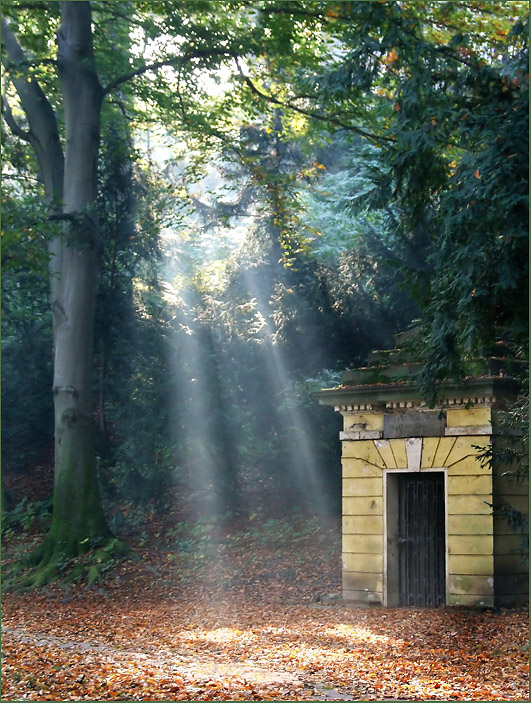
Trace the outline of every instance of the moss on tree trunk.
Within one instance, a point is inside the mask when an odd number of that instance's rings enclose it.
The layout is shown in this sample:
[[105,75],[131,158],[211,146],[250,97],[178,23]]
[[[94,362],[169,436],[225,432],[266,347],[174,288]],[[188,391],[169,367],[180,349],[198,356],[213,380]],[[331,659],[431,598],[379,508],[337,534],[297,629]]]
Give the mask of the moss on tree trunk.
[[90,584],[100,578],[102,570],[111,560],[125,556],[129,551],[127,546],[113,536],[107,525],[101,503],[96,467],[92,424],[90,419],[84,416],[72,406],[63,411],[56,432],[56,464],[52,521],[50,529],[42,544],[26,557],[15,564],[7,575],[6,590],[23,590],[41,587],[58,580],[66,582],[79,578],[84,579]]

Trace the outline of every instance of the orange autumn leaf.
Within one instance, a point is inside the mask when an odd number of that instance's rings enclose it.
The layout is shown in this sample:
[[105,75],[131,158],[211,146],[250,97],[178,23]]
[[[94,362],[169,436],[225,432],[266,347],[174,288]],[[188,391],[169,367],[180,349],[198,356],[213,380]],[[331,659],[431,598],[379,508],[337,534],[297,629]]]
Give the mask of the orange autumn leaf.
[[2,700],[215,700],[439,700],[526,700],[528,681],[528,618],[526,608],[484,612],[465,609],[368,608],[315,602],[315,593],[339,593],[341,578],[341,536],[336,524],[292,543],[286,540],[281,549],[265,544],[260,533],[253,537],[249,520],[244,544],[229,537],[241,533],[241,525],[224,528],[224,539],[202,564],[191,567],[186,554],[173,551],[174,559],[167,560],[168,544],[161,541],[171,532],[157,524],[149,528],[151,537],[136,563],[118,564],[115,577],[99,589],[74,586],[66,592],[57,587],[45,593],[3,594]]

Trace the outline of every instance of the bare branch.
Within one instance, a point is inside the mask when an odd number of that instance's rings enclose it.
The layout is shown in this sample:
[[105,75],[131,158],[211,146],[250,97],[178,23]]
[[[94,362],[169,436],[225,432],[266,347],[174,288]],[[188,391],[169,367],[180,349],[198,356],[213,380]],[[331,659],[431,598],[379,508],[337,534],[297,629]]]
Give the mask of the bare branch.
[[64,221],[79,222],[83,221],[83,216],[77,213],[53,213],[48,216],[48,220],[53,221]]

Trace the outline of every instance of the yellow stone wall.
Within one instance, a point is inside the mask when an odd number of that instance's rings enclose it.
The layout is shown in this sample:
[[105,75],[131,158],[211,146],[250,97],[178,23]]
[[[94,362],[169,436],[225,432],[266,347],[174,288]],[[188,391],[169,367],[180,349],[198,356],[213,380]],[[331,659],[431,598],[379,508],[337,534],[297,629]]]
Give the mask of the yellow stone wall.
[[[494,539],[492,477],[490,467],[476,459],[481,447],[487,447],[492,440],[491,434],[484,434],[491,422],[491,409],[487,407],[447,410],[447,431],[451,436],[419,438],[421,450],[419,470],[444,469],[446,474],[447,510],[447,605],[494,605],[494,560],[510,569],[512,544],[508,535]],[[345,598],[365,602],[385,602],[384,475],[385,470],[411,470],[408,464],[407,439],[374,439],[342,440],[343,493],[343,586]],[[344,430],[363,424],[367,430],[381,430],[384,425],[384,413],[344,413]],[[515,494],[510,497],[517,502],[523,497]],[[481,434],[469,434],[475,426]]]
[[343,424],[344,430],[349,430],[355,425],[362,424],[366,424],[366,430],[379,430],[383,429],[384,415],[380,413],[362,412],[364,413],[353,413],[345,414]]
[[[487,447],[491,441],[491,436],[472,435],[445,439],[454,441],[446,459],[447,479],[447,605],[494,605],[494,589],[492,479],[490,466],[479,461],[477,447]],[[475,419],[479,425],[484,425],[486,407],[472,415],[473,411],[452,411],[462,426],[470,426]],[[464,418],[465,413],[471,413],[469,420]]]
[[[526,532],[524,527],[517,529],[500,516],[494,520],[494,550],[495,590],[496,596],[506,604],[527,602],[529,598],[529,583],[528,566],[522,559],[520,553],[522,538],[526,538]],[[529,516],[529,505],[528,486],[527,482],[514,480],[513,474],[515,466],[497,466],[493,479],[494,491],[497,503],[508,504],[524,515]],[[495,438],[497,443],[514,445],[518,438]]]
[[467,409],[463,408],[455,409],[448,409],[446,412],[446,423],[447,427],[457,427],[480,426],[489,425],[491,422],[491,407],[480,407],[476,408],[472,407]]

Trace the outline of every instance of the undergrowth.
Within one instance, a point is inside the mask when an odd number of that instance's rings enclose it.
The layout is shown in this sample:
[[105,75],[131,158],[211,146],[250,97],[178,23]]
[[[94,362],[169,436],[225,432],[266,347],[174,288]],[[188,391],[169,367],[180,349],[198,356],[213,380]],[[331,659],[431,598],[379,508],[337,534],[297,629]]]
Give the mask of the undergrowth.
[[219,517],[175,519],[175,515],[146,511],[134,515],[137,530],[126,539],[130,548],[127,555],[113,545],[124,545],[118,540],[111,540],[110,545],[87,544],[84,552],[74,557],[55,558],[41,579],[39,566],[31,562],[31,557],[45,540],[50,525],[51,511],[50,500],[33,503],[22,501],[13,510],[5,514],[2,523],[2,533],[4,544],[2,578],[7,591],[22,584],[22,588],[47,587],[52,581],[61,586],[78,583],[88,586],[111,579],[123,557],[145,559],[146,554],[164,554],[168,564],[173,563],[183,581],[193,579],[206,570],[217,574],[216,580],[232,582],[243,569],[243,560],[270,567],[274,571],[278,562],[290,559],[294,569],[300,566],[298,556],[310,547],[330,545],[339,528],[316,517],[307,518],[297,513],[289,517],[269,517],[260,510],[243,517],[228,513]]

